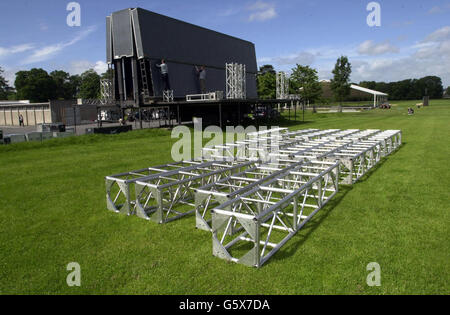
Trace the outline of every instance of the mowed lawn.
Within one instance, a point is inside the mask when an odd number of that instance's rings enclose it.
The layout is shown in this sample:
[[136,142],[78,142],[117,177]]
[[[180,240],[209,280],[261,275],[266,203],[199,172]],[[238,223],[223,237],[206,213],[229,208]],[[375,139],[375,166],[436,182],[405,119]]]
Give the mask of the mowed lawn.
[[[351,187],[342,187],[340,193],[322,210],[262,268],[257,269],[231,263],[212,256],[211,233],[195,230],[193,215],[163,226],[137,218],[119,215],[106,210],[104,176],[169,162],[172,140],[168,130],[147,130],[112,136],[91,135],[68,139],[58,139],[43,143],[29,143],[0,147],[0,294],[275,294],[450,294],[450,192],[450,101],[432,101],[428,108],[417,109],[414,116],[407,116],[407,108],[418,102],[391,102],[397,105],[390,110],[376,110],[363,113],[306,114],[306,123],[290,123],[291,129],[312,128],[402,129],[404,145],[359,182]],[[381,287],[370,287],[366,284],[367,264],[377,262],[381,267]],[[81,267],[81,287],[68,287],[66,265],[77,261]]]

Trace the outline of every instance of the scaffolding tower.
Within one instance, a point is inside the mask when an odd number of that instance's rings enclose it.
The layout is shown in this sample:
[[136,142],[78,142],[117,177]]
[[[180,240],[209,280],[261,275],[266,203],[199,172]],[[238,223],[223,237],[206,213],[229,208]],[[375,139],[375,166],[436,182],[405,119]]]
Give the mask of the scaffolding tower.
[[289,97],[289,79],[285,73],[286,72],[279,71],[281,72],[277,72],[276,79],[276,98],[279,99],[288,99]]
[[226,95],[227,99],[246,99],[246,67],[244,64],[230,63],[226,63]]
[[102,105],[106,105],[112,102],[113,98],[113,84],[111,79],[102,79],[100,80],[101,94],[101,98],[100,102]]

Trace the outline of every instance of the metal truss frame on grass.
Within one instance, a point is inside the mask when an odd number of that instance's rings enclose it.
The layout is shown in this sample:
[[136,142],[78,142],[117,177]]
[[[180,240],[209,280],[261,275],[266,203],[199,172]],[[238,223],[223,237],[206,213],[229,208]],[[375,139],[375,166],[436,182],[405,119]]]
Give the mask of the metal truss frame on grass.
[[[229,261],[259,268],[265,263],[293,237],[338,192],[339,162],[331,163],[321,161],[311,161],[297,166],[266,183],[240,195],[233,199],[212,210],[213,255]],[[235,224],[233,233],[230,232]]]
[[201,230],[211,231],[211,218],[210,220],[211,211],[214,207],[233,199],[240,194],[266,182],[279,175],[291,169],[300,164],[300,161],[292,160],[290,162],[278,167],[267,165],[258,165],[236,174],[223,179],[198,188],[195,191],[195,201],[196,227]]
[[183,161],[181,162],[173,163],[152,167],[142,169],[109,176],[105,176],[106,186],[106,193],[107,209],[117,213],[121,213],[129,216],[133,211],[135,207],[134,190],[136,181],[143,178],[158,175],[176,170],[184,169],[192,166],[201,164],[203,161]]
[[[218,145],[211,147],[203,148],[202,153],[202,157],[205,159],[217,159],[217,157],[225,157],[229,159],[245,160],[249,159],[253,160],[262,158],[269,153],[276,152],[285,148],[290,148],[298,144],[303,144],[306,140],[301,136],[306,136],[309,134],[313,134],[312,138],[317,138],[318,133],[318,129],[309,129],[290,132],[286,132],[287,128],[279,128],[277,129],[269,129],[264,131],[247,134],[245,140],[232,143],[227,143],[223,145]],[[326,131],[327,135],[330,131]]]
[[367,140],[372,141],[382,141],[384,149],[383,156],[385,156],[389,155],[400,147],[402,143],[402,134],[401,130],[387,130],[380,133],[378,133],[367,138]]
[[237,163],[231,162],[220,162],[210,161],[201,164],[171,172],[140,179],[136,182],[136,216],[162,224],[172,221],[187,215],[193,213],[195,209],[195,198],[194,189],[210,183],[218,181],[233,174],[253,166],[254,162]]
[[337,160],[341,162],[340,175],[341,183],[349,185],[353,184],[363,176],[381,160],[381,147],[380,143],[357,144],[359,143],[346,146],[342,149],[333,152],[327,155],[323,158],[328,161],[335,161]]

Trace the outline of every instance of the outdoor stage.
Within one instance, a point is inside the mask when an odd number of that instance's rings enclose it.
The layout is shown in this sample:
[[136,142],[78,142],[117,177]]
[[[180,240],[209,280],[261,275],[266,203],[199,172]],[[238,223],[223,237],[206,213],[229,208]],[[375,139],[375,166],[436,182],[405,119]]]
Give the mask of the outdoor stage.
[[221,100],[189,101],[181,100],[175,100],[171,102],[164,102],[160,100],[156,100],[151,103],[136,105],[115,105],[111,104],[97,105],[97,112],[114,109],[120,110],[123,118],[125,111],[134,112],[142,128],[142,124],[147,118],[148,112],[162,110],[167,113],[167,117],[168,126],[178,125],[188,122],[192,122],[194,117],[203,119],[204,123],[213,124],[222,128],[228,124],[235,125],[242,124],[245,118],[252,114],[258,123],[270,121],[278,115],[275,111],[279,108],[289,108],[295,118],[297,110],[302,110],[299,100],[292,100],[286,99],[282,100],[272,99],[223,99]]

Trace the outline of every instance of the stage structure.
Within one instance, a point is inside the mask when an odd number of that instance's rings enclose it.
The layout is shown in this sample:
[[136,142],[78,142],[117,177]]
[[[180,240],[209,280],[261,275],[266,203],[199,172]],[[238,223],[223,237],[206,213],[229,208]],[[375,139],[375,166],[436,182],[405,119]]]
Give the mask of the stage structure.
[[206,80],[206,86],[208,91],[226,91],[226,63],[237,63],[243,65],[245,69],[245,84],[248,98],[257,99],[256,77],[257,68],[255,48],[253,43],[188,23],[139,8],[131,8],[112,13],[106,20],[107,48],[107,64],[114,69],[115,100],[120,102],[121,106],[137,106],[141,104],[150,104],[153,99],[162,99],[164,86],[159,65],[163,58],[167,64],[170,87],[174,92],[174,98],[184,98],[188,95],[200,93],[199,78],[195,66],[205,66],[207,75]]

